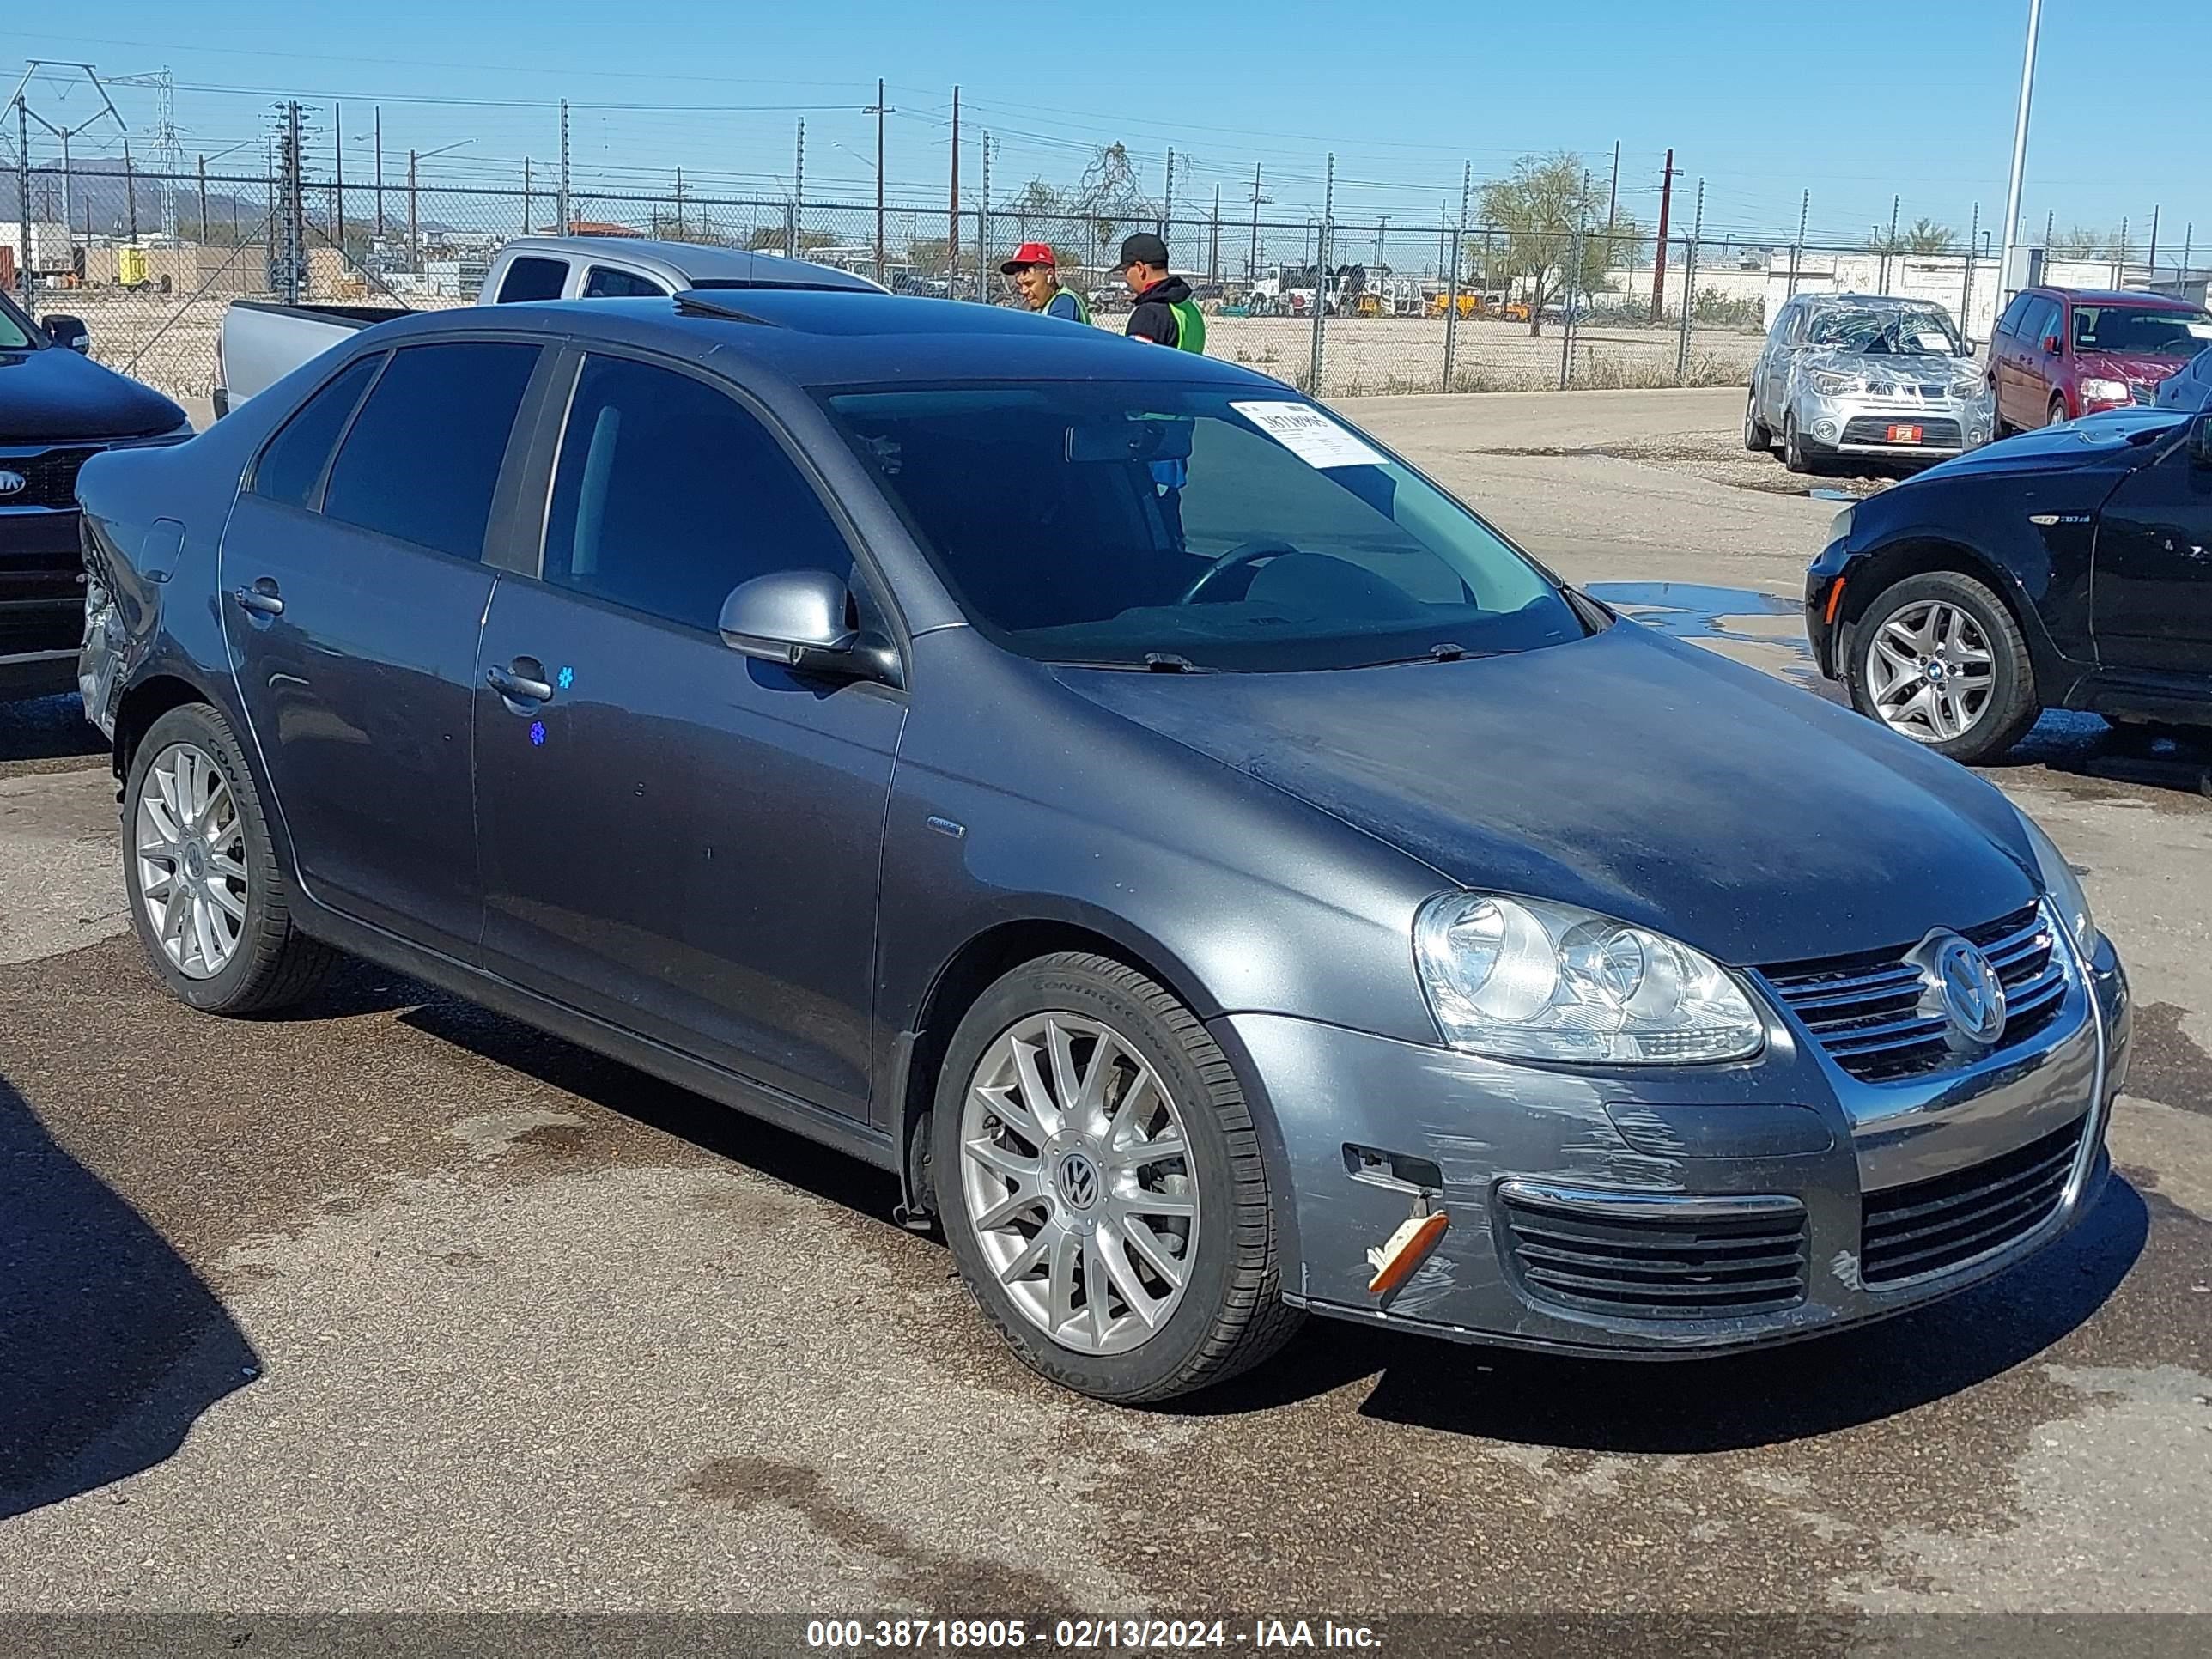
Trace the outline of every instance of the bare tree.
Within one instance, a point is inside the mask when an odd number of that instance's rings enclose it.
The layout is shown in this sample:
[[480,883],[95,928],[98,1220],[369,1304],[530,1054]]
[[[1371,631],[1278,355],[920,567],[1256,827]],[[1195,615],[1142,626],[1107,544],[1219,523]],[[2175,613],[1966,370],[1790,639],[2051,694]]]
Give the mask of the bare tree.
[[1547,157],[1522,155],[1506,178],[1484,185],[1480,201],[1482,218],[1496,233],[1487,240],[1488,269],[1503,271],[1521,283],[1528,307],[1530,335],[1540,334],[1544,307],[1569,289],[1586,295],[1602,285],[1609,249],[1632,248],[1642,239],[1635,225],[1616,221],[1611,238],[1606,233],[1606,196],[1594,186],[1582,157],[1560,151]]

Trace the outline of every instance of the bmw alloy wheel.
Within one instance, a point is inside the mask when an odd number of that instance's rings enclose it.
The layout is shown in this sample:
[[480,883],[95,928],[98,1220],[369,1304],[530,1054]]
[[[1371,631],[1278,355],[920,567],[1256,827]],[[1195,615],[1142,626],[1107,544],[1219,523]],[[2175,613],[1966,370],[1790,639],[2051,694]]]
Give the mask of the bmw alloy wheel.
[[1892,729],[1923,743],[1950,741],[1970,731],[1987,711],[1995,685],[1995,663],[1990,642],[1974,617],[1962,607],[1942,600],[1925,599],[1905,606],[1882,622],[1865,647],[1866,683],[1876,714]]
[[173,744],[157,755],[144,776],[134,816],[133,846],[142,902],[155,936],[171,964],[189,979],[209,979],[222,972],[236,952],[246,916],[248,886],[243,827],[228,784],[212,757],[191,744]]
[[1182,1111],[1153,1067],[1110,1027],[1071,1012],[1032,1014],[1001,1034],[985,1051],[969,1083],[960,1119],[960,1176],[967,1218],[987,1265],[1022,1316],[1062,1347],[1088,1354],[1121,1354],[1139,1346],[1170,1320],[1182,1299],[1195,1255],[1201,1218]]

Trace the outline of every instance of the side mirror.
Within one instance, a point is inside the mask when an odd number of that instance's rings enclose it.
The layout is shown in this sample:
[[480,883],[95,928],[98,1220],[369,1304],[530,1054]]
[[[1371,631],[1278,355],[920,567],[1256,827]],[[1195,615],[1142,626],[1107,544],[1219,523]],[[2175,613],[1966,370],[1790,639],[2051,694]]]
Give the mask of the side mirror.
[[87,354],[90,345],[90,333],[83,319],[73,315],[52,313],[41,319],[41,325],[55,345]]
[[2055,335],[2050,335],[2044,337],[2040,343],[2040,349],[2045,354],[2053,356],[2062,355],[2063,343],[2061,337]]
[[723,604],[717,625],[726,644],[745,656],[798,669],[867,676],[874,671],[859,654],[860,634],[851,621],[854,599],[845,580],[819,569],[789,569],[755,578],[733,589]]

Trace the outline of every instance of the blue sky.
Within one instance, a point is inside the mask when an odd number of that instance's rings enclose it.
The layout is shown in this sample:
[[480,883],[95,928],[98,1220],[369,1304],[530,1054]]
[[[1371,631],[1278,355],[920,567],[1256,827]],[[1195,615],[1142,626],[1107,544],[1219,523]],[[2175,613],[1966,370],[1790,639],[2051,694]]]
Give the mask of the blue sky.
[[[514,186],[527,155],[542,181],[559,152],[554,100],[572,100],[572,164],[578,179],[664,191],[680,165],[691,191],[780,196],[788,191],[795,120],[806,120],[808,196],[872,199],[875,76],[888,80],[887,172],[894,200],[941,201],[948,172],[951,88],[963,87],[963,173],[972,198],[980,130],[994,132],[994,190],[1036,176],[1071,182],[1093,146],[1127,143],[1157,193],[1168,146],[1179,151],[1178,210],[1209,207],[1218,185],[1228,219],[1249,214],[1253,165],[1263,168],[1272,216],[1297,220],[1318,201],[1323,155],[1337,154],[1340,216],[1434,223],[1470,160],[1479,180],[1527,152],[1576,149],[1602,175],[1620,142],[1623,208],[1652,222],[1662,151],[1671,143],[1691,191],[1705,178],[1708,234],[1788,232],[1808,189],[1814,239],[1862,240],[1900,194],[1905,222],[1923,214],[1964,231],[1977,201],[1985,228],[2001,217],[2027,0],[1875,0],[1812,7],[1763,0],[1533,6],[1305,3],[1022,7],[904,3],[592,5],[545,0],[526,9],[400,0],[370,8],[109,0],[96,9],[45,9],[8,37],[23,55],[92,59],[105,76],[171,69],[185,153],[257,157],[270,100],[286,92],[310,99],[326,151],[332,99],[342,98],[349,177],[367,176],[368,110],[380,101],[386,157],[469,141],[424,167],[425,179]],[[2212,243],[2212,112],[2172,78],[2200,70],[2212,28],[2203,0],[2053,0],[2047,5],[2022,221],[2118,224],[2143,242],[2154,204],[2163,206],[2162,248]],[[65,126],[96,108],[88,91],[57,79],[33,84],[33,106]],[[152,94],[133,87],[118,92],[137,155],[150,141]],[[119,135],[87,132],[77,154],[119,153]]]

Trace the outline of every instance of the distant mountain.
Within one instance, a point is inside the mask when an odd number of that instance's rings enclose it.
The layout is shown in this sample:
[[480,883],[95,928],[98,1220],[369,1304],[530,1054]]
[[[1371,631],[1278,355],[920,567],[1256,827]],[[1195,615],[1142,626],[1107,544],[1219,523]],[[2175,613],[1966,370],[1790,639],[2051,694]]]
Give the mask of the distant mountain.
[[[81,235],[86,233],[88,215],[91,234],[100,237],[129,235],[134,219],[140,234],[151,236],[162,229],[161,184],[135,164],[127,173],[121,160],[104,158],[73,162],[65,185],[69,224]],[[218,173],[206,188],[208,239],[222,242],[258,240],[269,208],[265,187],[221,182]],[[33,168],[28,179],[32,219],[55,223],[64,216],[64,179],[58,164]],[[178,234],[198,240],[201,232],[201,196],[196,176],[172,181]],[[0,174],[0,216],[11,219],[19,216],[19,174]]]

